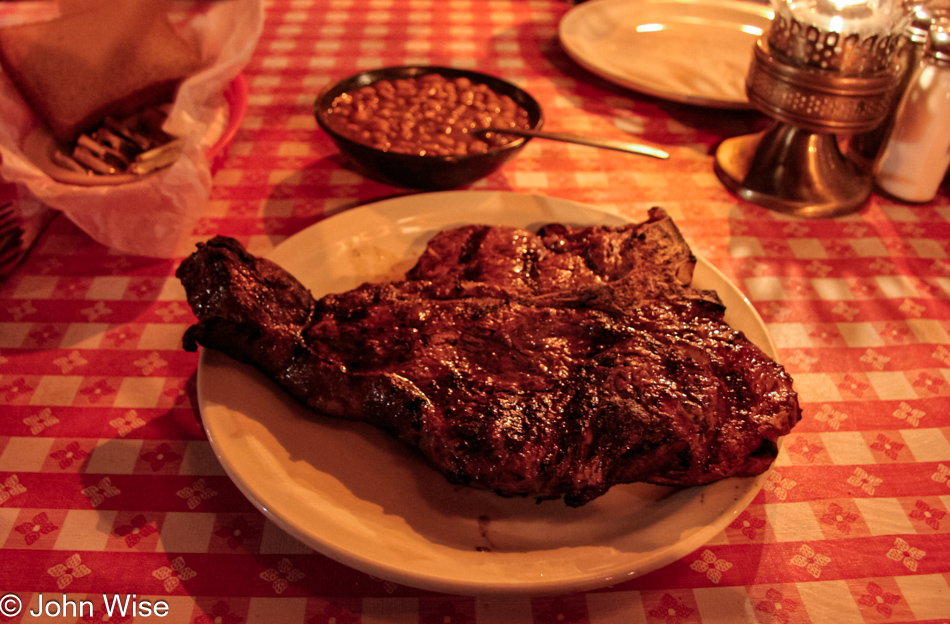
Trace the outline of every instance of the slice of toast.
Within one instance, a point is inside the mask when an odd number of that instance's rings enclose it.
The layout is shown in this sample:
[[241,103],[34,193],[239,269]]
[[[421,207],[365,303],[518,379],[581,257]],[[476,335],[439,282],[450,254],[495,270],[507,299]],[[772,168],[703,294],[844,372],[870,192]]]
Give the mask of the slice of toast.
[[121,116],[131,115],[145,105],[171,100],[180,82],[200,69],[200,55],[176,31],[163,12],[158,10],[164,3],[147,0],[111,0],[94,9],[67,14],[54,20],[0,29],[0,63],[33,109],[48,125],[58,140],[68,143],[110,115]]

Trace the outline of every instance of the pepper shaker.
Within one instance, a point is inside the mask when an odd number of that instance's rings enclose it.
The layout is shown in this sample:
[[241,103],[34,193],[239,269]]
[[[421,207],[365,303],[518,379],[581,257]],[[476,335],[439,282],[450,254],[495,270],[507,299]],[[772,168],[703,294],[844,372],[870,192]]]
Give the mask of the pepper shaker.
[[875,168],[875,180],[882,190],[898,199],[910,202],[927,202],[934,198],[950,164],[950,21],[942,19],[933,24],[928,33],[928,42],[923,57],[897,107],[893,126]]

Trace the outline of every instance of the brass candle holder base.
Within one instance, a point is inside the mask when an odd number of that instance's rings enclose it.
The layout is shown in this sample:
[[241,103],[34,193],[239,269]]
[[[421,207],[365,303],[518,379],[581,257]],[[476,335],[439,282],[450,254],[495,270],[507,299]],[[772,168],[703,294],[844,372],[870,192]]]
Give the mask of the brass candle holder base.
[[858,211],[869,199],[874,184],[870,174],[842,155],[834,135],[826,133],[817,133],[775,121],[770,128],[762,132],[726,140],[718,148],[714,165],[716,174],[726,187],[743,199],[775,211],[807,218],[830,218]]
[[[891,64],[875,67],[873,63],[862,63],[858,68],[827,63],[832,56],[819,54],[817,66],[794,61],[782,51],[771,50],[768,39],[764,36],[757,41],[746,84],[749,100],[758,109],[772,118],[774,123],[764,132],[725,140],[716,151],[714,170],[726,187],[748,201],[773,210],[802,217],[821,218],[840,216],[859,210],[867,201],[874,186],[870,171],[845,157],[839,148],[837,135],[856,134],[875,129],[888,114],[898,80],[897,68]],[[849,48],[832,39],[824,52],[845,49],[844,60],[850,63],[878,58],[881,45]],[[792,36],[784,23],[770,33],[789,47],[789,42],[815,42],[818,36]]]

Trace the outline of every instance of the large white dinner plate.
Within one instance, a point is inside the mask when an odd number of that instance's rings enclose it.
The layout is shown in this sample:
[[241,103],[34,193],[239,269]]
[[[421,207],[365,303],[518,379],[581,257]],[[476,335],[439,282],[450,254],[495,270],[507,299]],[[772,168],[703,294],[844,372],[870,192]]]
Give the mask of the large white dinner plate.
[[745,90],[745,80],[753,55],[755,41],[770,25],[772,13],[768,5],[744,0],[591,0],[572,9],[561,19],[558,36],[567,54],[583,67],[609,81],[651,95],[679,102],[719,108],[749,108]]
[[[673,561],[698,548],[735,519],[760,489],[763,477],[725,480],[708,486],[682,489],[636,484],[618,486],[584,507],[572,509],[560,502],[513,499],[450,484],[411,449],[371,427],[312,415],[257,371],[214,351],[203,349],[198,373],[198,391],[202,420],[214,451],[231,478],[256,506],[283,529],[321,553],[370,574],[416,587],[465,594],[537,594],[588,589],[618,583]],[[404,273],[436,231],[461,224],[480,223],[535,227],[551,221],[583,225],[625,223],[621,217],[570,201],[511,193],[452,191],[400,197],[357,208],[324,220],[281,243],[269,256],[300,279],[316,296]],[[728,307],[727,319],[774,357],[775,349],[759,316],[736,288],[712,266],[700,260],[693,279],[696,287],[716,289]]]

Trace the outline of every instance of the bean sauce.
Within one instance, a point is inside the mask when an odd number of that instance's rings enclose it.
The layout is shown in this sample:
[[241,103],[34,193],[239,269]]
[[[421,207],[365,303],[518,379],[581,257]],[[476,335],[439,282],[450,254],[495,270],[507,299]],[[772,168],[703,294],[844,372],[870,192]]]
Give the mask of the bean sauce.
[[381,81],[336,96],[327,113],[330,127],[351,140],[386,151],[420,155],[455,156],[483,153],[517,139],[513,137],[492,133],[473,136],[472,130],[489,127],[529,129],[531,124],[527,111],[507,95],[498,94],[485,84],[475,83],[465,77],[447,78],[439,74],[428,74],[419,77]]

